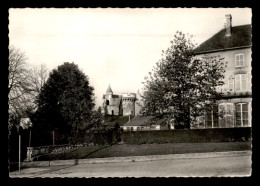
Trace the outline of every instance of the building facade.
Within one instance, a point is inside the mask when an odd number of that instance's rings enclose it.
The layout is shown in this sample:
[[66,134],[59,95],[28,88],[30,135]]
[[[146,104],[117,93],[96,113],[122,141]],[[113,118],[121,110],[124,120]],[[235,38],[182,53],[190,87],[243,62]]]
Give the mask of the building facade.
[[110,86],[110,84],[107,89],[106,94],[103,95],[103,102],[102,109],[102,113],[106,115],[115,115],[120,116],[135,115],[135,110],[136,94],[134,93],[125,93],[121,95],[117,95],[113,94],[113,92]]
[[164,129],[165,131],[165,126],[164,128],[161,126],[164,121],[164,119],[159,120],[154,123],[150,122],[152,121],[154,117],[152,116],[144,116],[136,115],[131,121],[129,118],[129,121],[121,127],[123,130],[124,131],[142,131],[159,130]]
[[[226,21],[225,28],[221,30],[216,34],[207,40],[194,50],[198,57],[205,55],[219,56],[224,58],[224,62],[228,62],[225,69],[224,80],[225,84],[221,87],[219,87],[218,91],[222,91],[223,95],[222,99],[218,101],[218,104],[212,106],[213,109],[204,116],[199,119],[200,126],[208,128],[221,127],[225,128],[232,127],[247,127],[251,126],[251,114],[252,92],[251,81],[252,77],[251,72],[252,69],[251,64],[252,61],[251,56],[252,52],[251,49],[252,45],[251,38],[252,38],[251,31],[251,25],[244,25],[232,27],[232,15],[226,15]],[[222,117],[219,117],[216,113],[220,113],[224,113]]]

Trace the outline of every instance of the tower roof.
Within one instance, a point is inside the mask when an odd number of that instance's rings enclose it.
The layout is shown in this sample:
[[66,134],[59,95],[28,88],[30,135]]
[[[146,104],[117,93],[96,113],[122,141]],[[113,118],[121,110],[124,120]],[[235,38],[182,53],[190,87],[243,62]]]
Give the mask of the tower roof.
[[109,83],[109,85],[106,92],[109,93],[113,93],[111,88],[110,85]]

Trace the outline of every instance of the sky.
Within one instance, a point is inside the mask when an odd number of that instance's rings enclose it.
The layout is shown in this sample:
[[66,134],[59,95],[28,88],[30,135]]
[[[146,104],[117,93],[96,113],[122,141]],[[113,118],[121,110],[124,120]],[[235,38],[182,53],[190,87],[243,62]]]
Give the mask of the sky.
[[[102,96],[106,91],[109,84],[115,94],[130,93],[135,93],[143,87],[142,82],[155,65],[161,58],[162,50],[166,50],[170,46],[170,42],[177,31],[181,31],[193,35],[194,43],[200,44],[224,28],[225,18],[226,14],[232,14],[232,26],[251,24],[252,12],[250,8],[142,8],[138,9],[124,8],[76,8],[72,9],[66,8],[62,9],[48,8],[33,9],[29,8],[21,9],[10,8],[9,11],[9,40],[10,44],[24,51],[28,59],[27,63],[33,66],[38,66],[44,63],[50,71],[56,68],[66,62],[74,62],[89,78],[90,84],[94,89],[96,108],[102,105]],[[135,110],[138,112],[139,108]]]

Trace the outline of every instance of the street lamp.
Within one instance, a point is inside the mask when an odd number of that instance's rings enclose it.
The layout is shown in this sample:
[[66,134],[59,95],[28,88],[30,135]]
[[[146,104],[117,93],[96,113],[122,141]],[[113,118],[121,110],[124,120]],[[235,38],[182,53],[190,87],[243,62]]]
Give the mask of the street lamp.
[[21,155],[21,134],[23,130],[23,127],[21,126],[20,125],[18,129],[19,139],[19,171],[20,173],[20,169]]

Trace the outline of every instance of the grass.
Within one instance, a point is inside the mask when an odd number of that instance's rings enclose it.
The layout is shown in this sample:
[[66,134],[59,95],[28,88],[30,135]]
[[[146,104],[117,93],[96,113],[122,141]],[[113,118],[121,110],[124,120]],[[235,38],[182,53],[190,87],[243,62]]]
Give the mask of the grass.
[[92,146],[82,147],[78,149],[66,153],[58,154],[51,154],[41,158],[38,160],[59,160],[74,159],[97,158],[113,157],[136,156],[155,155],[174,154],[193,153],[212,152],[235,151],[251,150],[251,142],[224,142],[220,143],[177,143],[173,144],[169,143],[165,144],[151,144],[131,145],[123,144],[119,145],[105,146],[107,147],[101,146]]

